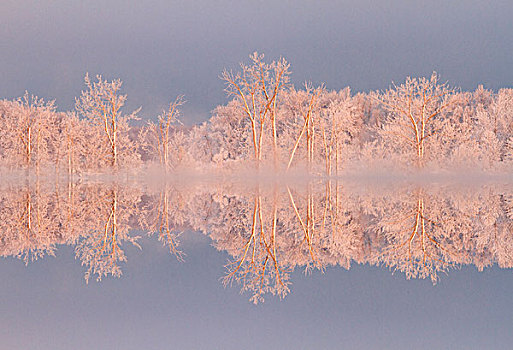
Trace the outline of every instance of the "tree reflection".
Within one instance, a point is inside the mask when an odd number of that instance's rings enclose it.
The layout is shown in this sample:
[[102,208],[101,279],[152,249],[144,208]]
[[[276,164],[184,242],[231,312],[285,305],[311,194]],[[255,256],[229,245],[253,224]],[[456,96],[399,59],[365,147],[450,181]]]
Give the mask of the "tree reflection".
[[[283,297],[287,295],[289,291],[289,272],[286,266],[280,265],[277,249],[276,235],[277,217],[277,208],[276,188],[270,202],[271,213],[266,213],[265,202],[264,204],[259,184],[253,191],[253,208],[251,212],[250,228],[246,231],[240,231],[238,239],[244,243],[241,248],[233,254],[233,260],[226,265],[227,271],[227,275],[223,278],[223,282],[226,286],[234,279],[242,285],[242,290],[249,290],[253,292],[252,301],[256,303],[263,300],[263,295],[268,292]],[[264,216],[271,217],[265,221]]]
[[54,219],[57,215],[55,203],[56,194],[49,189],[42,189],[40,183],[27,181],[22,190],[10,187],[1,192],[0,221],[1,238],[0,243],[0,251],[2,256],[14,256],[23,259],[27,263],[46,255],[54,255],[55,245],[62,242],[63,238],[59,231],[59,225]]
[[450,208],[439,202],[440,198],[434,198],[426,193],[421,187],[407,194],[397,201],[392,198],[386,198],[383,202],[389,202],[382,217],[378,219],[378,230],[383,234],[384,246],[378,257],[378,261],[389,267],[403,271],[408,278],[431,278],[435,283],[438,277],[438,273],[447,271],[449,267],[461,262],[463,254],[461,247],[455,247],[458,238],[451,236],[446,224],[448,220],[453,220],[449,215]]
[[184,184],[169,182],[152,187],[142,182],[129,183],[118,178],[97,183],[69,177],[51,182],[27,177],[24,183],[14,181],[0,186],[0,255],[20,258],[26,263],[46,255],[53,255],[58,245],[71,245],[84,268],[86,281],[92,278],[99,280],[107,276],[119,277],[128,258],[125,254],[126,244],[140,247],[140,231],[161,241],[180,261],[186,260],[178,239],[189,230],[201,231],[208,236],[217,250],[226,252],[229,256],[222,282],[226,285],[236,282],[244,292],[251,293],[251,301],[262,302],[267,293],[283,298],[291,291],[291,272],[299,268],[307,272],[337,265],[349,269],[353,263],[385,266],[393,270],[403,272],[407,278],[427,278],[436,283],[440,273],[446,273],[453,267],[472,264],[481,270],[494,264],[504,268],[513,266],[513,194],[497,186],[482,186],[469,192],[462,189],[439,186],[406,186],[376,191],[369,187],[350,186],[335,179],[300,182],[264,182],[251,184],[234,182]]
[[121,247],[123,242],[129,242],[138,247],[140,247],[137,242],[139,237],[130,235],[129,231],[130,227],[129,222],[130,217],[136,213],[136,207],[139,196],[130,189],[120,190],[116,183],[112,187],[104,188],[98,187],[94,193],[98,212],[97,220],[92,228],[82,237],[78,241],[75,248],[76,255],[81,261],[83,266],[88,267],[85,276],[87,282],[93,274],[99,281],[104,276],[111,275],[119,277],[121,274],[119,263],[126,261],[126,257]]
[[182,192],[178,191],[176,187],[165,182],[160,192],[151,196],[146,198],[143,208],[139,213],[138,217],[139,223],[141,228],[149,232],[150,235],[156,233],[159,241],[169,248],[170,253],[176,256],[178,260],[183,261],[184,254],[179,247],[179,237],[187,224],[187,219],[186,200]]

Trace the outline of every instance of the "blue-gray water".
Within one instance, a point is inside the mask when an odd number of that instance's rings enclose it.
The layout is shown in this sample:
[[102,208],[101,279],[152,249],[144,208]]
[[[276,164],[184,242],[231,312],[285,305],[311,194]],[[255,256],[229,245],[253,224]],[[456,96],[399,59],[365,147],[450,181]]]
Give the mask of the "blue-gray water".
[[186,263],[178,263],[159,244],[147,242],[143,251],[130,250],[130,260],[121,279],[108,279],[100,283],[84,283],[82,270],[70,249],[59,250],[56,258],[47,258],[25,267],[19,260],[5,259],[1,260],[0,271],[3,282],[0,288],[2,347],[8,349],[239,349],[284,349],[341,349],[510,349],[512,341],[513,303],[512,299],[513,277],[511,271],[494,267],[481,272],[471,267],[453,271],[436,286],[425,280],[407,280],[400,274],[391,274],[387,269],[357,265],[350,270],[329,267],[324,274],[313,272],[309,277],[298,271],[293,275],[294,283],[291,294],[283,300],[269,298],[264,304],[256,306],[248,302],[248,296],[239,294],[237,288],[223,288],[219,282],[226,256],[210,247],[207,240],[199,238],[197,242],[186,244],[187,254]]

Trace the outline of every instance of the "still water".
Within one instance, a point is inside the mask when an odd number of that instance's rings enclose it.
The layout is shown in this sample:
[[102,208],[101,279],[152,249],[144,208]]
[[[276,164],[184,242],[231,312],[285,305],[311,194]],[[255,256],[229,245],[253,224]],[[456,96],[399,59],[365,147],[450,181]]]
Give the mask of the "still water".
[[439,183],[416,182],[374,183],[324,179],[310,180],[249,182],[235,180],[156,183],[125,178],[121,180],[49,180],[5,181],[0,188],[0,245],[2,285],[0,289],[0,332],[2,348],[9,349],[319,349],[446,349],[509,349],[513,339],[513,211],[513,189],[506,183]]

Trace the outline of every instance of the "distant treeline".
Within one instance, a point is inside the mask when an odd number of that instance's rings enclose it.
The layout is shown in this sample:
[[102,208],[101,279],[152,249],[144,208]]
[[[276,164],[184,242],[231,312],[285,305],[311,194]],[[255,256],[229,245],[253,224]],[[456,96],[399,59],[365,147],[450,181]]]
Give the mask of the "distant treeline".
[[318,174],[334,175],[356,164],[387,164],[406,169],[433,167],[449,169],[456,166],[478,166],[483,169],[503,169],[512,163],[513,135],[513,89],[504,89],[494,92],[480,86],[473,92],[460,91],[440,82],[436,72],[425,78],[408,78],[401,84],[392,84],[388,90],[352,94],[349,88],[333,91],[307,84],[299,90],[289,82],[289,64],[283,59],[266,64],[263,55],[251,54],[249,64],[242,64],[238,72],[225,71],[222,75],[230,101],[225,105],[216,107],[211,118],[202,124],[187,129],[180,124],[180,108],[185,100],[180,96],[154,121],[142,126],[131,125],[131,120],[138,119],[136,111],[128,114],[122,110],[127,96],[120,93],[121,80],[107,81],[100,76],[92,80],[86,75],[85,80],[86,88],[76,100],[75,111],[57,112],[54,103],[27,94],[16,100],[0,100],[0,164],[6,169],[27,169],[35,172],[50,168],[63,173],[74,174],[141,169],[157,165],[167,170],[262,168],[284,171],[295,168]]

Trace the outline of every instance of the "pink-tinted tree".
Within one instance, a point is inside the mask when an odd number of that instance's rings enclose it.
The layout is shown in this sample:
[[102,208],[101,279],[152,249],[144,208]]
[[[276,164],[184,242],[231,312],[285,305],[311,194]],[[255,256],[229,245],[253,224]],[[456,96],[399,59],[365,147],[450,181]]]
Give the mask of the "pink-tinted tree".
[[252,144],[254,152],[254,158],[258,166],[263,156],[262,151],[265,127],[268,121],[271,125],[271,129],[273,144],[273,155],[276,165],[277,161],[277,144],[276,115],[276,107],[279,95],[286,87],[288,83],[289,68],[289,64],[283,59],[268,64],[264,62],[264,55],[260,55],[256,52],[250,55],[251,65],[241,64],[241,72],[235,73],[224,70],[222,78],[226,83],[226,92],[235,99],[239,100],[240,104],[238,115],[242,118],[247,117],[250,121],[252,137]]
[[405,82],[399,85],[394,85],[383,93],[373,93],[372,96],[381,103],[387,113],[379,133],[384,147],[399,154],[400,160],[407,163],[412,163],[419,167],[423,167],[425,163],[426,153],[431,152],[428,156],[432,156],[436,149],[430,150],[426,148],[426,141],[442,130],[436,128],[435,122],[451,103],[451,97],[456,92],[445,83],[440,83],[438,75],[434,73],[428,78],[414,78],[408,77]]
[[117,170],[121,166],[126,166],[135,162],[140,158],[136,151],[136,146],[134,141],[129,138],[129,132],[128,121],[137,119],[137,110],[128,115],[123,114],[121,110],[128,96],[120,94],[122,83],[119,79],[111,81],[104,80],[99,74],[96,78],[96,82],[91,81],[87,73],[84,80],[87,88],[76,101],[76,109],[79,115],[91,121],[95,127],[103,136],[103,153],[101,161],[108,164],[113,170]]

